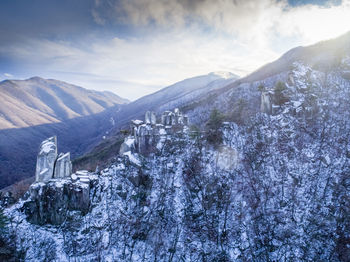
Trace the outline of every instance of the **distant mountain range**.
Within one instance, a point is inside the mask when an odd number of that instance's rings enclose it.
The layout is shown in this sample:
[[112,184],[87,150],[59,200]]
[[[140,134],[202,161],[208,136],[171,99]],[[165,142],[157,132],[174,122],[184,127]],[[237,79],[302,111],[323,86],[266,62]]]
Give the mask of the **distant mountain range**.
[[210,92],[211,91],[219,89],[233,82],[240,77],[229,72],[213,72],[208,74],[194,77],[186,79],[164,88],[152,94],[143,97],[124,106],[118,113],[116,117],[118,118],[118,126],[125,124],[133,118],[143,117],[145,111],[150,110],[157,112],[184,106],[190,101],[194,101],[199,97]]
[[40,142],[44,139],[53,135],[58,136],[62,150],[71,152],[73,157],[79,156],[100,140],[105,133],[112,128],[114,123],[113,116],[120,109],[121,105],[128,103],[128,101],[110,92],[100,92],[86,89],[60,81],[35,77],[25,80],[4,80],[0,84],[0,188],[11,184],[19,180],[33,176],[34,172],[37,152]]
[[49,79],[45,79],[38,77],[34,77],[26,80],[7,80],[0,82],[0,129],[29,127],[30,126],[52,123],[56,123],[70,119],[86,116],[99,113],[108,108],[120,104],[124,104],[130,102],[126,99],[124,99],[111,92],[100,92],[86,89],[60,81]]

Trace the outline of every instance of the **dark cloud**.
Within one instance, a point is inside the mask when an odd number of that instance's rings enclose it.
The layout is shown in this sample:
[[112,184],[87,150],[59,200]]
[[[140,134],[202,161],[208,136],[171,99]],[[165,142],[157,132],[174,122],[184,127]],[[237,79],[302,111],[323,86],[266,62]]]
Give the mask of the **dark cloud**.
[[2,45],[7,42],[18,41],[28,37],[53,38],[63,39],[71,37],[75,34],[80,34],[88,32],[95,24],[92,19],[91,10],[94,5],[94,1],[84,0],[34,0],[30,1],[16,0],[2,0],[0,3],[0,42]]

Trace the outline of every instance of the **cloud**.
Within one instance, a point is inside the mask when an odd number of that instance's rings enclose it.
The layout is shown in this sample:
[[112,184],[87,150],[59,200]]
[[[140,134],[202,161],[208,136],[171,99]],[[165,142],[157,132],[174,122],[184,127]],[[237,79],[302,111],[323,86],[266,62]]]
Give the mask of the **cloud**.
[[[88,9],[88,14],[95,27],[91,28],[88,34],[79,34],[63,38],[28,37],[7,45],[0,44],[0,58],[6,58],[14,64],[13,68],[20,68],[24,76],[39,75],[45,77],[56,78],[98,90],[108,89],[128,98],[134,99],[186,78],[215,71],[229,71],[243,76],[263,65],[276,59],[284,52],[296,46],[309,44],[339,35],[349,30],[350,20],[350,0],[346,0],[337,5],[332,2],[322,6],[308,4],[300,6],[290,6],[286,0],[220,0],[216,1],[206,0],[174,0],[170,1],[142,0],[94,0],[93,8]],[[5,68],[0,68],[4,72],[12,72],[20,77],[18,72]],[[100,31],[96,34],[96,25]]]
[[7,73],[2,74],[7,78],[12,78],[15,76],[11,75],[13,74]]
[[253,42],[257,45],[269,47],[271,39],[277,36],[286,38],[293,37],[298,37],[307,44],[344,33],[350,29],[350,0],[343,0],[340,5],[338,1],[324,1],[324,5],[307,4],[290,6],[287,0],[220,0],[216,1],[208,0],[167,0],[163,1],[155,0],[99,0],[99,4],[96,8],[95,12],[115,21],[136,26],[155,26],[169,30],[192,27],[198,27],[227,33],[246,43]]
[[[100,39],[90,38],[82,39],[82,43],[92,43],[83,47],[77,43],[73,44],[65,41],[57,42],[45,39],[30,40],[7,48],[0,48],[0,54],[7,54],[19,62],[28,74],[57,78],[75,83],[80,83],[87,87],[98,89],[107,89],[112,90],[119,94],[131,99],[144,95],[183,79],[208,73],[212,71],[230,71],[240,75],[244,75],[262,65],[267,61],[277,58],[278,54],[264,49],[250,49],[250,46],[242,45],[234,39],[228,36],[214,32],[203,35],[200,30],[187,29],[146,36],[141,39],[136,37],[124,39],[116,37],[109,39]],[[58,73],[63,71],[72,73]],[[131,86],[135,87],[131,93]],[[109,80],[108,84],[105,80]]]

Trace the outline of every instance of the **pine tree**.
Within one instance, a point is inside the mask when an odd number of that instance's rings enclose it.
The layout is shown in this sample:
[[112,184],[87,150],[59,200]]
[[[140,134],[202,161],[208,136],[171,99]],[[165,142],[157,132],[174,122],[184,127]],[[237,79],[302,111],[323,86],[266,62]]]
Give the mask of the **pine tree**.
[[206,123],[207,131],[207,141],[212,144],[216,146],[220,144],[222,141],[222,136],[221,131],[220,129],[225,116],[218,110],[215,108],[214,108],[211,113],[208,122]]
[[283,82],[279,81],[276,85],[274,91],[274,101],[276,105],[281,105],[287,102],[288,100],[288,99],[285,94],[285,91],[287,88],[285,84]]

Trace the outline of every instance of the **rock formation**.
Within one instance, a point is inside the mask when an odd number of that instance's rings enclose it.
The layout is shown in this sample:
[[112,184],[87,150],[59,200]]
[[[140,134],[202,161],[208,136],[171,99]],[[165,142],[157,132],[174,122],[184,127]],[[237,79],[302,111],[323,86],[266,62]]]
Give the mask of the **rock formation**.
[[54,174],[53,178],[63,178],[69,176],[72,172],[72,164],[70,160],[70,154],[69,152],[65,154],[61,153],[56,161]]
[[137,120],[133,120],[131,123],[131,136],[127,137],[124,142],[121,146],[119,153],[122,155],[127,152],[136,152],[142,154],[147,154],[161,150],[163,144],[165,140],[167,135],[172,135],[178,132],[182,132],[184,127],[188,125],[188,117],[182,114],[179,109],[175,109],[174,112],[166,111],[162,114],[161,119],[161,123],[157,123],[157,118],[154,112],[147,111],[145,115],[145,121]]
[[[48,224],[59,225],[65,221],[68,211],[80,211],[82,215],[88,212],[90,204],[90,199],[89,197],[91,185],[93,185],[93,181],[96,177],[87,171],[82,170],[72,174],[72,164],[70,158],[70,153],[61,153],[57,156],[57,140],[55,136],[46,140],[41,143],[37,161],[36,172],[36,181],[29,187],[29,197],[23,207],[23,210],[26,215],[29,222],[40,225]],[[36,183],[38,182],[46,182],[44,183]]]
[[[39,225],[49,224],[58,225],[65,221],[68,211],[80,211],[82,215],[87,213],[89,209],[90,203],[89,192],[90,194],[90,179],[83,178],[82,180],[78,174],[76,182],[72,179],[51,180],[46,183],[36,183],[32,184],[29,190],[29,198],[23,206],[23,210],[26,215],[29,222]],[[95,175],[94,179],[96,179]]]
[[53,177],[54,169],[55,162],[57,158],[57,140],[56,136],[55,136],[45,140],[41,143],[39,153],[37,157],[36,172],[36,182],[45,182],[52,178]]
[[46,182],[53,178],[60,178],[69,177],[72,172],[72,165],[70,159],[70,153],[63,154],[57,155],[57,140],[56,135],[43,141],[40,146],[39,153],[37,158],[36,171],[36,177],[35,182]]
[[145,123],[148,124],[155,125],[156,123],[156,116],[154,112],[148,111],[147,111],[145,115]]
[[261,111],[262,113],[271,114],[272,112],[272,104],[271,93],[267,91],[263,91],[261,94]]

